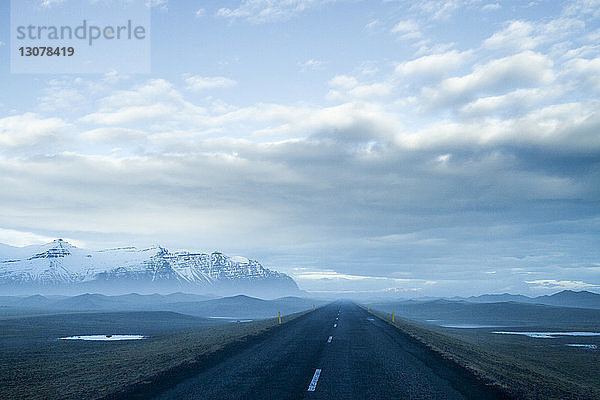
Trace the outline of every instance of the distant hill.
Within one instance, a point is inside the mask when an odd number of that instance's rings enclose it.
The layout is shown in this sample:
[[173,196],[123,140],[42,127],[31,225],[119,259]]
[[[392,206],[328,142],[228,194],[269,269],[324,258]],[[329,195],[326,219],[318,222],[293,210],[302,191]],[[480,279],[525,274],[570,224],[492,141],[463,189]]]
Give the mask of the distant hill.
[[[473,296],[468,298],[464,300],[471,302],[482,303],[507,302],[512,301],[516,302],[529,303],[533,302],[532,298],[522,295],[514,295],[512,294],[504,293],[502,294],[488,294],[477,296]],[[463,300],[462,298],[457,298],[457,300]]]
[[5,307],[5,311],[14,310],[16,315],[20,311],[43,313],[56,312],[116,311],[168,311],[201,317],[222,317],[228,319],[237,319],[241,318],[254,319],[273,317],[279,312],[285,315],[311,309],[314,304],[319,305],[318,301],[296,297],[287,297],[271,300],[265,300],[242,295],[212,299],[206,296],[178,293],[167,295],[154,294],[150,295],[134,294],[111,296],[100,294],[86,294],[55,299],[39,295],[24,297],[18,297],[4,296],[0,297],[0,306]]
[[260,318],[274,317],[280,312],[284,314],[289,314],[311,309],[315,301],[297,297],[289,297],[271,300],[264,300],[243,295],[228,297],[198,302],[178,302],[167,305],[165,309],[191,315],[206,317],[243,318],[249,318],[253,319]]
[[506,293],[502,294],[489,294],[460,299],[458,297],[457,300],[464,300],[468,302],[479,303],[510,302],[541,304],[568,307],[587,308],[600,309],[600,294],[587,291],[579,291],[566,290],[550,295],[546,295],[535,297],[529,297],[521,295],[514,295]]
[[584,325],[597,326],[600,321],[600,310],[595,309],[577,308],[528,303],[508,302],[481,303],[462,301],[436,300],[427,302],[413,301],[375,303],[370,305],[371,309],[389,312],[393,311],[399,316],[418,321],[432,323],[438,325],[455,325],[468,324],[490,326],[563,326]]
[[540,296],[535,298],[535,301],[543,304],[572,307],[593,308],[600,309],[600,294],[587,291],[578,291],[565,290],[548,296]]

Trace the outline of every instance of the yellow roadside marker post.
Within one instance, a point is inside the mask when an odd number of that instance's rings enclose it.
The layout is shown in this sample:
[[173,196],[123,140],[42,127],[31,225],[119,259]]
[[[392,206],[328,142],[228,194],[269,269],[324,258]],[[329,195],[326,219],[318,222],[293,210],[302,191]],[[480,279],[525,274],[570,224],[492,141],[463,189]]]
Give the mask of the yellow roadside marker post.
[[370,313],[370,305],[368,305],[368,310]]
[[278,323],[280,326],[281,322],[281,312],[278,312]]
[[396,322],[395,321],[395,316],[393,311],[392,313],[392,323]]
[[313,303],[313,311],[315,311],[315,305]]

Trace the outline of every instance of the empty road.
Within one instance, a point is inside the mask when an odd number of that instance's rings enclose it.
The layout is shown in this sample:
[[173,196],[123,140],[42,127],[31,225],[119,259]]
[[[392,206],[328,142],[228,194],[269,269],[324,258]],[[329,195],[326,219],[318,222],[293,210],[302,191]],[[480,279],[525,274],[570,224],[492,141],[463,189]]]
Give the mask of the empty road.
[[479,383],[465,371],[442,359],[353,303],[338,301],[292,321],[241,350],[200,371],[195,375],[160,393],[154,393],[154,399],[312,399],[499,399],[503,397]]

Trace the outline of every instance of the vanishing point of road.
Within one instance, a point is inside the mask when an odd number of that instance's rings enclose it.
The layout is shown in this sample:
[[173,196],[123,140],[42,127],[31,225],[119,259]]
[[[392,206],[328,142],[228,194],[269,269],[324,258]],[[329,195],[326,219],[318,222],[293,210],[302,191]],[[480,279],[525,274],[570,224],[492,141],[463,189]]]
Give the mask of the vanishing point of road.
[[196,374],[159,393],[152,393],[153,399],[255,399],[260,400],[311,399],[503,399],[502,395],[477,380],[465,370],[446,360],[356,305],[348,302],[335,302],[293,320],[236,352],[201,370]]

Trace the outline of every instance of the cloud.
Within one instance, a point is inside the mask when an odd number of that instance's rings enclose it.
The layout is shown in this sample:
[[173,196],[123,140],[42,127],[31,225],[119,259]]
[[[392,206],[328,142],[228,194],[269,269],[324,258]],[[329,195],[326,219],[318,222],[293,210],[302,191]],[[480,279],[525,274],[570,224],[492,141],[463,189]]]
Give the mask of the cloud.
[[30,232],[26,232],[10,229],[6,229],[0,228],[0,243],[7,244],[13,246],[20,247],[35,244],[42,244],[50,242],[55,239],[46,236],[40,235]]
[[[354,294],[361,293],[366,294],[370,293],[391,294],[397,293],[416,292],[423,290],[422,288],[414,285],[431,285],[435,282],[426,282],[422,280],[393,278],[389,277],[361,275],[342,273],[329,269],[311,269],[303,268],[290,272],[291,276],[296,280],[301,287],[308,286],[313,293],[332,294]],[[353,289],[347,289],[350,284]]]
[[492,49],[508,48],[520,51],[532,49],[539,45],[539,41],[533,38],[532,34],[535,28],[532,24],[526,21],[512,21],[506,28],[494,34],[483,42],[483,46]]
[[563,92],[562,87],[548,86],[541,88],[517,89],[511,92],[497,96],[480,97],[460,108],[461,113],[471,116],[482,117],[480,116],[507,115],[515,115],[524,113],[538,105],[558,98]]
[[[0,228],[0,243],[16,247],[20,247],[32,245],[39,245],[51,242],[57,238],[41,235],[31,232],[9,229]],[[79,240],[67,238],[63,238],[70,243],[78,247],[85,247],[85,243]]]
[[44,90],[43,96],[39,99],[40,105],[40,109],[45,112],[53,112],[58,110],[65,111],[71,111],[86,102],[86,98],[79,88],[70,86],[65,86],[59,81],[52,81],[47,89]]
[[573,0],[565,5],[563,10],[563,14],[570,16],[591,16],[595,18],[600,17],[600,0]]
[[229,88],[234,86],[238,83],[236,81],[229,78],[224,77],[220,76],[207,77],[197,76],[190,76],[185,79],[188,90],[197,91],[201,91],[219,88]]
[[381,23],[382,22],[377,19],[372,19],[365,25],[365,29],[369,30],[373,30],[374,29],[381,24]]
[[[579,153],[600,150],[600,140],[594,136],[593,132],[600,127],[600,114],[596,108],[596,104],[565,103],[553,105],[538,109],[513,118],[481,118],[468,122],[451,122],[445,121],[434,124],[423,130],[408,134],[398,134],[397,143],[405,148],[421,149],[480,148],[485,147],[492,148],[496,146],[533,146],[538,149],[545,149],[550,152],[557,152],[565,155],[572,152]],[[490,101],[489,107],[500,107],[493,102],[504,102],[505,98],[497,98]],[[513,93],[514,97],[523,95],[523,93]],[[471,107],[478,106],[476,101]],[[478,105],[484,107],[484,102]]]
[[412,40],[421,38],[422,34],[419,29],[419,25],[415,21],[409,20],[400,21],[391,28],[390,32],[396,35],[396,38],[400,40]]
[[505,28],[496,32],[491,36],[483,41],[483,47],[490,50],[502,50],[515,51],[532,50],[546,44],[560,44],[563,40],[576,35],[581,35],[585,30],[585,22],[579,19],[564,17],[559,17],[542,22],[533,22],[521,20],[511,21],[507,23]]
[[391,83],[381,82],[377,82],[369,84],[361,84],[355,77],[344,75],[338,75],[330,80],[329,84],[331,88],[327,96],[331,100],[356,100],[367,99],[377,97],[383,97],[389,95],[393,88]]
[[581,281],[563,280],[558,281],[553,279],[546,279],[542,280],[525,281],[527,284],[532,285],[537,289],[569,290],[578,290],[593,289],[600,288],[600,284],[592,284]]
[[437,80],[447,76],[465,63],[471,55],[471,51],[461,52],[454,50],[447,52],[423,56],[412,60],[403,62],[398,64],[395,69],[395,73],[403,79],[411,81],[416,78],[422,78],[428,80]]
[[579,58],[575,58],[568,61],[565,66],[565,70],[568,75],[575,79],[578,85],[582,89],[591,89],[600,92],[600,56],[592,59]]
[[232,20],[239,19],[244,19],[253,23],[265,23],[289,20],[297,15],[314,8],[320,7],[324,4],[339,0],[284,0],[280,1],[262,0],[243,0],[239,7],[235,8],[222,8],[218,10],[216,16]]
[[310,59],[306,61],[298,64],[301,70],[302,71],[313,70],[317,70],[321,68],[322,68],[325,63],[322,61],[314,59]]
[[196,18],[200,18],[206,15],[206,10],[203,8],[198,8],[200,9],[196,10],[195,14],[194,14]]
[[47,8],[61,4],[63,4],[68,0],[41,0],[41,6]]
[[410,11],[415,12],[434,20],[444,20],[448,19],[458,10],[462,8],[470,6],[471,1],[467,0],[424,0],[417,2],[409,2],[408,8]]
[[485,4],[482,8],[482,11],[486,12],[491,11],[495,11],[501,8],[501,5],[498,3],[487,3],[489,4]]
[[157,8],[163,11],[167,11],[168,9],[168,0],[145,0],[145,5],[150,8]]
[[24,114],[0,118],[0,147],[11,149],[19,148],[40,149],[49,144],[62,139],[63,134],[69,125],[64,121],[59,118],[46,118],[34,113],[26,113]]
[[533,87],[541,84],[548,85],[554,81],[553,63],[550,58],[542,54],[529,51],[525,51],[520,53],[506,57],[492,60],[484,64],[475,65],[471,73],[463,76],[447,78],[434,88],[428,87],[423,89],[422,94],[430,103],[447,105],[470,101],[475,97],[481,95],[506,92],[514,88]]
[[[194,105],[184,99],[183,95],[168,81],[161,79],[152,79],[126,90],[118,90],[109,95],[98,100],[99,106],[96,111],[79,118],[81,122],[92,124],[109,125],[123,125],[143,123],[146,128],[151,127],[152,131],[169,128],[174,129],[183,121],[189,122],[203,118],[206,114],[206,109]],[[192,79],[191,83],[198,82]]]

